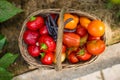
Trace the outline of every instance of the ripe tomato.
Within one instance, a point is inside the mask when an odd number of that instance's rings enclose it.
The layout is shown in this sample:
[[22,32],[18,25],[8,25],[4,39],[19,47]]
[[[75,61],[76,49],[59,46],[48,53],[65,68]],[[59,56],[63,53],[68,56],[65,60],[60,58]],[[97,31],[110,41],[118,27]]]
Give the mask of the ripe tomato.
[[[65,28],[68,29],[75,29],[76,28],[79,21],[79,18],[75,15],[71,15],[73,14],[66,13],[65,15],[64,13],[64,18]],[[68,21],[68,19],[72,18],[71,19],[73,20]],[[58,18],[58,22],[57,22],[59,26],[59,22],[60,22]]]
[[87,34],[87,30],[83,27],[79,25],[78,24],[76,31],[76,33],[80,35],[80,37],[82,37],[86,35]]
[[[61,56],[61,62],[64,62],[66,58],[66,53],[65,52],[63,53],[62,51]],[[55,56],[57,55],[54,55],[54,59],[53,63],[57,64],[56,63],[56,60]]]
[[94,36],[89,35],[88,37],[88,41],[95,40],[100,40],[101,38],[102,37]]
[[87,45],[86,43],[87,50],[88,52],[94,55],[98,55],[102,53],[105,49],[105,45],[104,41],[100,40],[91,40],[93,41],[88,41]]
[[88,33],[93,36],[103,36],[105,31],[105,27],[104,23],[98,20],[93,20],[88,26]]
[[[64,62],[66,58],[66,46],[64,45],[62,45],[62,49],[61,58],[61,62]],[[56,57],[55,59],[56,53],[54,56],[54,61],[52,62],[56,63]]]
[[72,33],[64,33],[63,36],[63,43],[68,47],[79,47],[80,45],[80,36],[78,34]]
[[73,52],[69,54],[68,57],[69,62],[75,64],[73,63],[78,63],[79,61],[76,55],[77,54]]
[[91,21],[91,20],[86,17],[82,16],[81,18],[80,16],[80,22],[81,26],[82,26],[87,29],[88,25]]
[[87,50],[83,48],[84,49],[80,49],[77,53],[77,58],[80,60],[85,61],[89,60],[92,56],[90,53],[89,54]]

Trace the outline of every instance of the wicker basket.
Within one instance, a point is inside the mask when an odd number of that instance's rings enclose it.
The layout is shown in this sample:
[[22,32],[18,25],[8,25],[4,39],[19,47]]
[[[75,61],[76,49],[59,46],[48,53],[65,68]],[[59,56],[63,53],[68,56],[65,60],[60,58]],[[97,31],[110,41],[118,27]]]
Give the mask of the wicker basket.
[[[46,9],[42,10],[39,10],[33,13],[29,16],[27,18],[24,22],[22,26],[22,29],[20,33],[19,40],[18,39],[19,43],[19,47],[21,52],[21,54],[25,60],[25,62],[26,60],[28,64],[37,68],[44,67],[51,68],[55,68],[55,67],[54,63],[53,65],[44,65],[40,63],[40,61],[34,58],[28,54],[27,49],[27,45],[24,43],[23,38],[23,34],[26,29],[26,23],[30,18],[32,16],[40,15],[44,16],[45,14],[52,13],[60,14],[61,9]],[[57,67],[61,67],[60,66],[63,68],[68,68],[81,66],[86,65],[93,62],[94,61],[95,61],[98,56],[94,56],[88,61],[84,62],[80,62],[76,64],[62,63],[63,64],[59,63],[58,62]],[[68,9],[67,8],[66,13],[74,13],[78,15],[79,16],[85,16],[91,19],[91,20],[100,19],[87,13],[83,12],[79,10]],[[58,29],[58,35],[60,30],[61,29]],[[58,45],[57,48],[59,46],[60,49],[62,47]],[[59,43],[58,41],[57,44]]]

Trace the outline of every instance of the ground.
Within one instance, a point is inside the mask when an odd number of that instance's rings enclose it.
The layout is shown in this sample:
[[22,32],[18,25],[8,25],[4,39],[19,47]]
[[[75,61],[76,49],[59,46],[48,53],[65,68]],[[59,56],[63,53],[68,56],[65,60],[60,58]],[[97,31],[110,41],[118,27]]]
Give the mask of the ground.
[[[120,10],[120,6],[116,6],[111,9],[108,9],[106,8],[107,0],[67,0],[69,1],[61,0],[7,0],[9,1],[16,6],[24,10],[25,11],[17,15],[5,22],[1,23],[0,24],[0,33],[4,34],[5,35],[7,39],[7,43],[4,48],[3,51],[3,53],[7,52],[11,52],[16,54],[16,53],[20,54],[19,48],[18,45],[18,40],[19,34],[21,30],[23,21],[25,20],[28,15],[35,11],[40,9],[57,8],[62,8],[63,6],[67,6],[65,7],[70,8],[80,10],[96,16],[103,20],[103,21],[107,21],[108,25],[110,25],[111,29],[116,31],[116,28],[119,28],[120,22],[117,21],[119,20],[117,16],[115,16],[118,10],[119,8]],[[17,58],[16,62],[8,69],[16,75],[20,74],[27,71],[30,71],[28,64],[25,62],[21,55],[20,55],[18,59]],[[115,37],[111,44],[114,43],[118,42],[120,41],[120,37],[118,36],[116,39],[116,36],[112,36]],[[118,35],[119,34],[117,32],[116,35]]]

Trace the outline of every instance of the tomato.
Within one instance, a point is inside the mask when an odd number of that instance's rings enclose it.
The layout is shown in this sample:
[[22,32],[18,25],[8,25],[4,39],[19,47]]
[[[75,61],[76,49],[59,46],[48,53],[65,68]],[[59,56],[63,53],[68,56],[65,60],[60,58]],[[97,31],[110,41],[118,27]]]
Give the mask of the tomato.
[[93,20],[88,26],[88,33],[93,36],[99,36],[99,37],[104,35],[105,29],[105,27],[104,23],[99,20]]
[[87,50],[83,48],[84,49],[80,49],[77,53],[77,58],[80,60],[85,61],[89,60],[92,56],[90,53],[89,54]]
[[87,45],[86,43],[87,50],[88,52],[94,55],[98,55],[102,53],[105,49],[105,45],[104,41],[100,40],[91,40],[93,41],[88,41]]
[[78,24],[76,31],[76,33],[80,35],[80,37],[82,37],[86,35],[87,34],[87,30],[83,27],[79,25]]
[[68,61],[73,64],[76,63],[80,62],[79,61],[76,55],[76,53],[72,52],[72,54],[71,52],[69,56],[68,54]]
[[[68,29],[75,29],[76,28],[79,21],[79,18],[75,15],[69,14],[71,13],[66,13],[65,15],[64,13],[64,18],[65,28]],[[57,22],[59,26],[59,22],[60,22],[58,18],[58,22]],[[69,22],[69,19],[73,19],[71,20]]]
[[80,36],[78,34],[72,33],[64,33],[63,36],[63,43],[68,47],[79,47],[80,45]]
[[[61,58],[61,62],[64,62],[66,58],[66,46],[64,45],[62,45],[62,49]],[[56,60],[54,55],[54,63],[56,63]]]
[[[66,54],[67,53],[63,52],[61,54],[61,62],[64,62],[66,58]],[[52,62],[56,63],[56,57],[55,59],[56,54],[54,57],[54,61]]]
[[82,16],[80,18],[80,25],[85,28],[87,29],[88,25],[91,21],[89,18]]
[[93,36],[89,35],[88,37],[88,41],[95,40],[100,40],[102,38],[98,36]]

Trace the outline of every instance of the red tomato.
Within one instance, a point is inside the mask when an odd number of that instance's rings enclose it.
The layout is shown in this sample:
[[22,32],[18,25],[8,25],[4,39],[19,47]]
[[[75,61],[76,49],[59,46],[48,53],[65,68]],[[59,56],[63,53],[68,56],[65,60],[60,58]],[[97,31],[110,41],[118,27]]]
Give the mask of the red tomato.
[[80,62],[79,61],[76,55],[77,54],[73,52],[69,54],[68,57],[69,62],[73,64],[76,63]]
[[87,46],[87,51],[92,54],[94,55],[98,55],[102,53],[105,49],[105,45],[104,41],[100,40],[91,40],[93,41],[89,41],[86,46]]
[[77,58],[80,60],[85,61],[89,60],[92,56],[90,53],[89,54],[87,50],[83,48],[84,49],[80,49],[77,53]]
[[80,35],[80,37],[82,37],[86,35],[87,34],[87,30],[83,27],[79,25],[78,24],[76,31],[76,33]]
[[63,36],[63,43],[68,47],[79,47],[80,45],[80,36],[78,34],[72,33],[64,33]]
[[88,37],[88,41],[95,40],[100,40],[102,38],[97,36],[95,36],[97,37],[89,35]]

